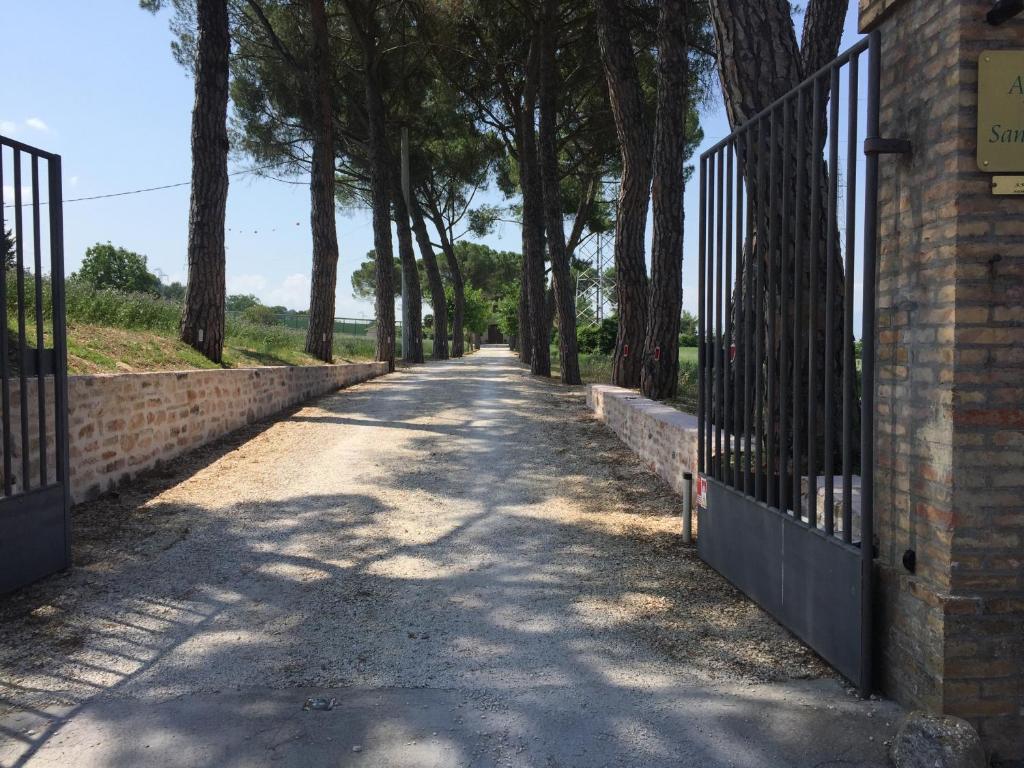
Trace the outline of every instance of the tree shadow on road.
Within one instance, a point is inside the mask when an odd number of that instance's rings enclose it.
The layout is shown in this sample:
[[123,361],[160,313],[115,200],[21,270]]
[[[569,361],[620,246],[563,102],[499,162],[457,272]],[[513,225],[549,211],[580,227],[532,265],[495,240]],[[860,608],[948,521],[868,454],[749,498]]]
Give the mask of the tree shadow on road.
[[[285,415],[282,428],[321,423],[344,430],[401,430],[403,450],[379,456],[381,487],[357,493],[308,494],[282,499],[250,498],[224,505],[181,502],[172,491],[271,428],[258,424],[178,465],[144,477],[129,491],[76,508],[76,569],[0,601],[4,649],[0,654],[0,704],[19,712],[0,720],[0,763],[22,766],[83,717],[110,733],[138,732],[178,748],[156,763],[141,739],[114,739],[99,748],[103,766],[183,765],[187,753],[219,766],[261,764],[286,755],[306,765],[359,765],[390,734],[437,745],[435,752],[409,750],[376,765],[739,765],[800,765],[809,728],[842,725],[826,751],[836,755],[864,751],[865,709],[850,699],[824,713],[814,683],[803,697],[749,685],[830,675],[818,658],[706,566],[674,536],[679,499],[585,412],[577,395],[534,384],[517,367],[505,366],[472,378],[422,369],[325,398]],[[335,712],[301,712],[307,694],[378,690],[390,704],[377,706],[360,693]],[[437,376],[444,378],[444,400],[415,399]],[[195,694],[196,717],[184,717],[173,700]],[[243,743],[226,735],[240,716],[252,731]],[[238,471],[258,471],[241,457]]]

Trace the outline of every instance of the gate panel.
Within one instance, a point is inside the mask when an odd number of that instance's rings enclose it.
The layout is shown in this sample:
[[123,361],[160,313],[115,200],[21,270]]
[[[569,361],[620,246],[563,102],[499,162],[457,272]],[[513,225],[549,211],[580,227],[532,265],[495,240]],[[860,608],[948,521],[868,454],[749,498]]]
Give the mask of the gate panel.
[[[871,687],[872,478],[877,175],[878,119],[879,38],[876,33],[843,54],[700,156],[698,464],[708,489],[699,511],[698,549],[700,556],[784,624],[866,693]],[[864,159],[857,151],[861,101],[866,102]],[[859,65],[867,52],[868,76],[861,81]],[[858,162],[863,162],[864,188],[858,190]]]
[[11,139],[0,137],[0,231],[3,235],[0,271],[0,315],[6,322],[0,333],[0,451],[2,455],[2,486],[0,490],[0,593],[8,592],[70,565],[66,348],[61,169],[60,157]]
[[809,531],[805,525],[765,504],[753,501],[744,494],[722,483],[709,480],[706,506],[699,509],[699,529],[698,546],[701,557],[821,655],[826,661],[851,680],[858,680],[861,668],[860,617],[862,595],[859,552],[849,552],[836,538],[817,531]]

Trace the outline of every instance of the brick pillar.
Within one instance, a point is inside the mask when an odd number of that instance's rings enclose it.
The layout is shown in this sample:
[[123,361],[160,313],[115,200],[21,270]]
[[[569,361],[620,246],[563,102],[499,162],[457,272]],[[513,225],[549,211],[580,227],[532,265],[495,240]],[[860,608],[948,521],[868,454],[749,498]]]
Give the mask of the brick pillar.
[[[879,545],[879,615],[877,621],[879,672],[884,691],[905,705],[960,716],[974,724],[996,761],[1024,761],[1024,197],[991,195],[989,174],[979,172],[975,159],[977,63],[982,49],[1024,48],[1024,15],[995,28],[983,20],[992,3],[957,0],[860,0],[861,31],[880,30],[882,38],[881,136],[911,139],[913,154],[881,158],[878,309],[876,529]],[[916,573],[910,573],[901,563],[906,549],[916,552]]]

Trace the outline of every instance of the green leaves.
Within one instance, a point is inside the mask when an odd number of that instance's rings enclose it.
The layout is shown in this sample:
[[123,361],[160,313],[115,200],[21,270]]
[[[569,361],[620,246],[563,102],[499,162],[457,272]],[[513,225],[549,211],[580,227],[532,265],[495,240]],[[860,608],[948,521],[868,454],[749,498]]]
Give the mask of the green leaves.
[[80,270],[74,275],[97,289],[109,289],[126,292],[159,294],[160,280],[148,270],[146,256],[107,243],[98,243],[87,249]]

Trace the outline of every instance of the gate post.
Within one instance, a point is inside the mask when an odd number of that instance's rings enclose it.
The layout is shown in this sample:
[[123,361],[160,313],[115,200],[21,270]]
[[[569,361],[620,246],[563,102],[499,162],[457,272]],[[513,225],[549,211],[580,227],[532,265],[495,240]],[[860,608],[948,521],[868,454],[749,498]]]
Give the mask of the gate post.
[[971,0],[860,0],[861,31],[882,31],[881,136],[911,139],[912,155],[886,159],[880,166],[878,255],[875,528],[879,550],[876,624],[878,678],[885,692],[905,705],[964,717],[977,728],[994,759],[1024,762],[1024,290],[1024,196],[993,196],[991,174],[980,171],[976,160],[978,63],[983,50],[1024,47],[1024,14],[995,27],[984,19],[994,3]]

